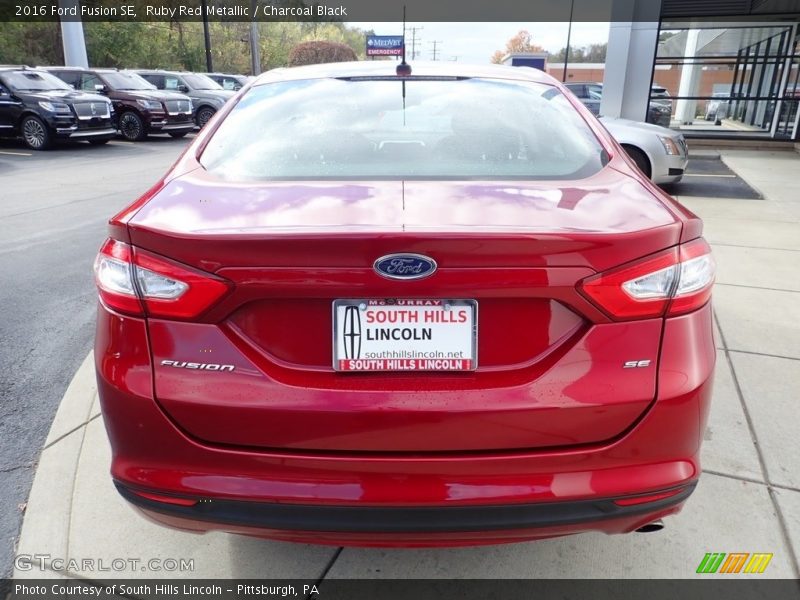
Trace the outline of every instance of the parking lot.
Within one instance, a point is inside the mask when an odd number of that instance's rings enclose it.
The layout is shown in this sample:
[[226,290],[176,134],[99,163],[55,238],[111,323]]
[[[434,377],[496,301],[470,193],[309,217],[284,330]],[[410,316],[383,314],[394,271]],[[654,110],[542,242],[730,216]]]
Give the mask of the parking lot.
[[0,270],[3,274],[0,298],[5,313],[0,329],[3,342],[0,354],[5,368],[0,375],[3,402],[0,423],[0,493],[6,510],[0,512],[0,536],[11,543],[0,544],[0,561],[6,573],[10,571],[13,544],[19,530],[23,507],[41,448],[64,390],[90,348],[94,334],[95,298],[91,268],[100,240],[104,238],[106,221],[114,212],[149,187],[175,158],[187,141],[161,136],[139,145],[116,140],[101,148],[83,144],[60,145],[46,154],[28,151],[20,142],[0,141],[0,190]]
[[[715,311],[718,356],[713,408],[705,437],[703,478],[682,514],[667,520],[663,532],[610,537],[594,533],[531,543],[464,549],[362,549],[299,545],[214,533],[200,537],[157,527],[137,515],[116,493],[108,476],[110,452],[98,408],[91,357],[95,296],[90,268],[109,217],[156,181],[188,141],[153,137],[141,144],[114,141],[104,147],[60,147],[48,153],[33,153],[12,142],[0,143],[0,178],[4,192],[0,210],[0,269],[5,275],[0,297],[8,317],[3,321],[0,384],[4,394],[0,424],[0,487],[7,510],[0,515],[3,538],[13,540],[24,517],[21,534],[13,554],[2,544],[2,565],[19,577],[175,577],[174,572],[136,565],[101,573],[80,559],[105,560],[107,565],[117,557],[193,560],[183,577],[224,578],[635,578],[689,578],[707,552],[758,552],[774,554],[763,578],[798,578],[800,546],[800,443],[794,418],[800,379],[800,289],[796,263],[800,253],[800,154],[790,151],[720,151],[721,163],[731,170],[705,179],[705,195],[683,193],[679,183],[669,191],[702,217],[718,263]],[[732,173],[762,198],[719,197],[731,182]],[[44,571],[31,556],[48,555]],[[685,188],[697,183],[690,175]]]

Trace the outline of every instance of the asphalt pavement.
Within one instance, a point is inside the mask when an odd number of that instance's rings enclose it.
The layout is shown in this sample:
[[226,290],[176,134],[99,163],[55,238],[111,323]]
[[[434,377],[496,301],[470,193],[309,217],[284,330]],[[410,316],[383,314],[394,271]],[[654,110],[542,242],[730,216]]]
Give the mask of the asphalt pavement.
[[0,365],[0,507],[0,577],[11,574],[11,562],[37,460],[64,391],[92,346],[96,300],[92,278],[92,262],[105,234],[106,220],[155,183],[188,143],[188,139],[178,140],[162,135],[137,144],[115,141],[100,147],[83,143],[60,146],[49,152],[33,152],[16,142],[0,140]]
[[763,199],[762,195],[725,164],[717,152],[710,152],[702,153],[698,152],[691,155],[686,171],[681,182],[664,187],[668,193],[678,196],[685,197],[721,198],[747,200],[758,200]]

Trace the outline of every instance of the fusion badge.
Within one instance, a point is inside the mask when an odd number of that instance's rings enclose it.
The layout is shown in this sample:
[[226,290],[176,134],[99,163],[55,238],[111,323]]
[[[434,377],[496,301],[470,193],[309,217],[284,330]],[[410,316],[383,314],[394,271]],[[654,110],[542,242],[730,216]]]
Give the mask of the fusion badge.
[[198,370],[231,372],[235,370],[235,365],[227,365],[210,363],[201,363],[181,361],[165,360],[161,360],[161,366],[170,366],[176,368],[195,370]]

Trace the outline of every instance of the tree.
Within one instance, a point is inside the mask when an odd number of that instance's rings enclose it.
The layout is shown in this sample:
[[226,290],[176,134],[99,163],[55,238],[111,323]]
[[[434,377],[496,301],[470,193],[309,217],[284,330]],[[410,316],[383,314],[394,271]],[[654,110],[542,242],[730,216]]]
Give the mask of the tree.
[[497,50],[492,56],[491,61],[497,64],[501,63],[506,56],[513,53],[522,53],[545,52],[544,48],[533,42],[532,34],[526,30],[520,30],[516,35],[509,39],[506,45],[505,51],[501,50]]
[[[570,46],[569,63],[605,63],[607,48],[607,43],[597,43],[581,47]],[[566,57],[566,48],[563,48],[556,53],[548,55],[549,60],[556,62],[564,62]]]
[[63,63],[63,55],[59,24],[51,22],[0,22],[0,64],[24,64],[32,66],[58,64]]
[[345,44],[337,42],[317,41],[309,41],[298,44],[292,48],[289,54],[289,66],[297,66],[324,63],[351,61],[357,60],[355,53],[350,47]]
[[[85,21],[84,28],[89,64],[96,67],[141,68],[156,68],[186,70],[205,70],[205,54],[202,24],[198,21],[174,21],[164,22],[105,22]],[[286,66],[290,63],[289,51],[301,42],[329,42],[345,45],[338,52],[339,60],[363,59],[365,54],[365,32],[341,22],[312,22],[270,21],[257,23],[260,30],[260,61],[263,70]],[[28,23],[0,22],[0,64],[57,65],[64,61],[58,22]],[[214,68],[220,72],[250,73],[249,22],[213,22],[209,23]]]

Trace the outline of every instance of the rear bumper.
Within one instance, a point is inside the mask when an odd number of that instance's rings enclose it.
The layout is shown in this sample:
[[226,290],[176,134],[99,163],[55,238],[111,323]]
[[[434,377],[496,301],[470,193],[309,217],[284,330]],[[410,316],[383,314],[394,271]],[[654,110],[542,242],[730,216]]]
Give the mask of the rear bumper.
[[[601,444],[532,451],[450,454],[396,454],[286,451],[282,452],[211,445],[188,436],[168,418],[152,397],[152,375],[145,322],[99,308],[95,354],[100,399],[113,454],[111,472],[120,492],[150,518],[165,525],[199,532],[217,530],[295,541],[356,545],[454,545],[509,542],[594,531],[623,533],[679,511],[700,476],[699,453],[710,401],[715,354],[709,305],[693,313],[665,321],[657,398],[639,422],[620,437]],[[190,500],[188,507],[152,498],[152,494]],[[678,493],[637,504],[635,496],[656,495],[679,489]]]
[[527,504],[428,507],[286,504],[193,497],[159,497],[145,492],[141,494],[117,482],[116,487],[124,498],[142,510],[188,520],[215,524],[219,527],[233,526],[272,530],[296,531],[305,529],[320,532],[405,534],[429,534],[463,532],[487,532],[589,525],[606,520],[641,520],[654,512],[674,508],[682,504],[694,490],[695,483],[652,495]]

